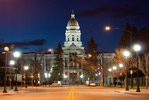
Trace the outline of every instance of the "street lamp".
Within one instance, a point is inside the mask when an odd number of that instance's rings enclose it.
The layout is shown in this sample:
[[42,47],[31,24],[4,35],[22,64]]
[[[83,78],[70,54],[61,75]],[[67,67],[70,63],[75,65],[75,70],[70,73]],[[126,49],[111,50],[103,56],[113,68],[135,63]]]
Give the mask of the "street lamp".
[[[132,51],[132,31],[130,30],[124,29],[119,27],[115,27],[107,26],[105,28],[106,31],[110,31],[112,29],[123,30],[121,31],[126,32],[130,35],[129,36],[130,44],[129,42],[130,46],[129,46],[131,53]],[[133,77],[131,73],[131,88],[133,88]],[[132,71],[133,69],[133,68],[131,64],[130,65]],[[132,59],[130,56],[130,63],[132,63],[131,60],[132,62],[131,58]]]
[[14,60],[10,60],[9,64],[12,66],[15,65],[15,61]]
[[136,92],[140,92],[139,83],[139,75],[138,62],[138,53],[141,49],[141,46],[139,44],[135,44],[133,48],[136,53],[137,61],[137,88]]
[[67,75],[64,74],[65,84],[66,86],[66,81]]
[[[27,72],[24,78],[25,78],[24,81],[24,85],[26,89],[27,87]],[[29,66],[24,66],[24,70],[27,71],[29,68]]]
[[24,70],[28,70],[30,68],[28,66],[24,66]]
[[106,26],[105,29],[107,31],[111,30],[111,27],[110,26]]
[[122,74],[121,69],[123,66],[124,65],[120,63],[119,65],[120,69],[120,75],[121,79],[120,77],[121,83],[121,88],[122,86]]
[[7,77],[7,59],[9,48],[10,47],[4,47],[5,55],[5,71],[4,84],[4,88],[3,93],[7,93],[6,83]]
[[90,54],[88,54],[88,58],[91,58],[93,56]]
[[82,80],[84,76],[82,75],[84,74],[80,75],[81,80],[81,84],[82,84]]
[[[116,66],[111,67],[113,68],[114,72],[114,74],[116,74],[115,71],[117,68]],[[113,81],[115,83],[113,83],[115,86],[116,87],[115,81]],[[114,76],[113,79],[114,80]]]
[[[13,77],[11,75],[10,84],[11,89],[13,89]],[[14,60],[10,60],[9,64],[11,65],[9,66],[14,66],[15,65],[15,61]]]
[[118,68],[115,66],[113,66],[113,70],[116,70]]
[[110,68],[107,70],[110,72],[113,70]]
[[[113,70],[110,68],[107,70],[110,72]],[[111,76],[110,78],[110,88],[111,86]]]
[[18,51],[15,51],[13,54],[13,55],[15,58],[19,58],[21,55],[22,54]]
[[128,71],[127,64],[127,57],[131,56],[130,55],[130,52],[126,50],[126,51],[123,52],[123,54],[126,58],[126,67],[125,78],[126,84],[125,82],[126,86],[126,91],[130,90],[128,88],[128,82],[127,69]]
[[[19,58],[21,55],[22,54],[18,51],[15,51],[13,54],[13,55],[15,58]],[[15,71],[16,73],[16,81],[15,90],[13,91],[18,91],[17,86],[17,66]]]
[[122,68],[123,66],[123,64],[119,64],[119,67]]
[[50,52],[52,55],[54,53],[54,49],[50,48],[49,47],[48,52]]

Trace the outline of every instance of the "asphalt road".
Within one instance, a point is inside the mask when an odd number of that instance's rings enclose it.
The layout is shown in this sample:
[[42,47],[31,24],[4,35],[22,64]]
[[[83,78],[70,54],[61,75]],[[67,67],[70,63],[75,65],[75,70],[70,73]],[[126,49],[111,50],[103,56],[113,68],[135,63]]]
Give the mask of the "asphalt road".
[[118,91],[112,88],[98,87],[94,87],[76,86],[69,86],[67,87],[45,87],[31,88],[31,87],[27,89],[22,93],[10,95],[0,95],[0,100],[149,100],[149,96],[145,95],[133,95],[116,92]]

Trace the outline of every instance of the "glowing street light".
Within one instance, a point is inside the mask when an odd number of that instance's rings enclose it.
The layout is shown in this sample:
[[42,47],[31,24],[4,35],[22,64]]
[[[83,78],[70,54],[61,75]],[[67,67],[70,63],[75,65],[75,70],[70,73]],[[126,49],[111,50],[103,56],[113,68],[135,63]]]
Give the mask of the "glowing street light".
[[126,85],[126,91],[130,90],[128,88],[128,81],[127,70],[128,72],[127,63],[127,57],[131,56],[130,55],[130,52],[126,50],[126,51],[123,52],[123,54],[126,58],[126,69],[125,73]]
[[98,74],[95,74],[95,76],[98,76]]
[[[21,55],[22,54],[18,51],[15,51],[13,54],[13,55],[15,58],[19,58]],[[17,67],[15,73],[16,71],[16,83],[15,90],[13,91],[18,91],[17,86]]]
[[90,54],[88,54],[88,58],[91,58],[93,56]]
[[19,58],[21,55],[22,54],[18,51],[15,51],[13,54],[13,55],[15,58]]
[[7,47],[4,47],[4,51],[7,52],[9,51],[9,47],[5,46]]
[[113,70],[110,68],[107,70],[110,72]]
[[141,46],[139,44],[135,44],[133,48],[136,53],[137,61],[137,88],[136,92],[140,92],[139,83],[139,74],[138,61],[138,53],[141,49]]
[[44,74],[46,79],[47,77],[48,79],[48,74],[47,73]]
[[105,29],[107,31],[111,30],[111,27],[110,26],[106,26]]
[[126,51],[123,52],[123,55],[127,58],[129,55],[130,57],[130,52],[126,50]]
[[52,77],[51,76],[50,72],[48,75],[48,78]]
[[49,52],[52,52],[52,49],[48,49]]
[[116,70],[118,68],[115,66],[113,66],[113,70]]
[[141,46],[139,44],[135,44],[137,45],[134,45],[134,51],[139,52],[141,50]]
[[15,61],[13,60],[12,60],[8,63],[12,66],[15,65]]
[[6,83],[7,77],[7,57],[9,49],[10,48],[6,46],[5,48],[4,46],[5,56],[5,71],[4,84],[4,88],[3,93],[7,93]]
[[80,75],[81,80],[84,76],[82,75]]
[[24,66],[24,70],[28,70],[29,68],[29,66]]
[[[24,85],[26,89],[27,87],[27,74],[26,72],[26,76],[24,80]],[[29,68],[29,66],[24,66],[24,70],[27,71]]]
[[123,64],[119,64],[119,67],[122,68],[123,66]]

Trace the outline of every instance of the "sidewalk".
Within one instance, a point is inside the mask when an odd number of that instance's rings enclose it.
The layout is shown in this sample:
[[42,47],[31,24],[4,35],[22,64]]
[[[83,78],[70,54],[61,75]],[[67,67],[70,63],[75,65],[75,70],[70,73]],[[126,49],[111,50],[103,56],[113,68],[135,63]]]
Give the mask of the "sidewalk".
[[141,92],[136,92],[136,89],[130,89],[129,91],[125,91],[124,89],[122,90],[117,90],[114,92],[124,93],[124,94],[137,95],[149,95],[149,89],[140,89]]
[[0,87],[0,96],[3,95],[9,95],[18,94],[22,93],[27,92],[26,88],[22,87],[18,87],[18,91],[14,91],[15,88],[14,86],[14,89],[10,89],[10,87],[7,87],[7,93],[3,93],[3,87]]

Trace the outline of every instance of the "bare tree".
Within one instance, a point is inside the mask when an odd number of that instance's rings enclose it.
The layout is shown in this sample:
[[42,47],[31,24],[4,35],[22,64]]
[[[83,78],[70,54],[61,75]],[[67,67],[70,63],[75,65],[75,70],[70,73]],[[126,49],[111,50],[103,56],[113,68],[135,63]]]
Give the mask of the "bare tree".
[[148,84],[149,76],[149,53],[146,53],[141,56],[139,56],[139,69],[144,73],[146,80],[146,89],[148,89],[148,86],[149,82]]

